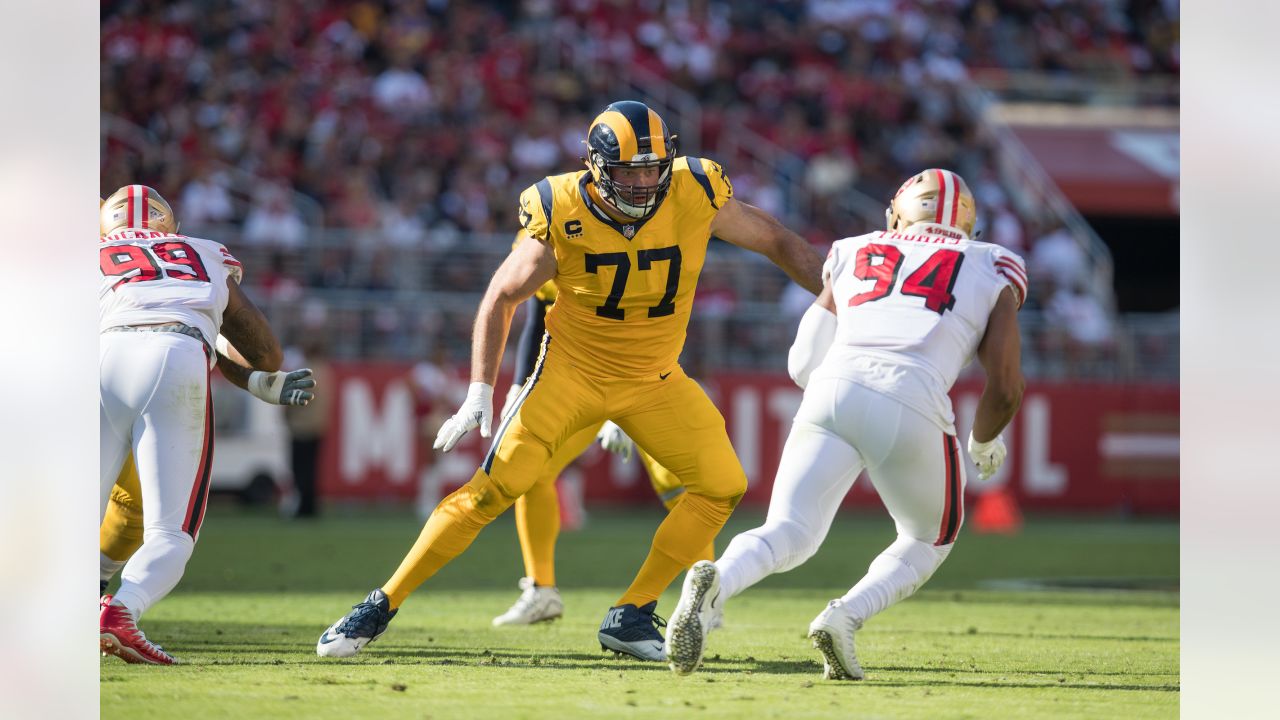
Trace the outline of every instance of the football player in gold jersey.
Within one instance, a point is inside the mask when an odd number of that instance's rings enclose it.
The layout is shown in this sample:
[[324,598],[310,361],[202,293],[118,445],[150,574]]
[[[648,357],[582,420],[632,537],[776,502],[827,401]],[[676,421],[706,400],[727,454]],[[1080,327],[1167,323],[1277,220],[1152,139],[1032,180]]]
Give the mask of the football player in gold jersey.
[[493,414],[492,393],[515,308],[549,280],[555,280],[560,296],[548,314],[538,365],[498,428],[483,463],[468,483],[440,502],[395,574],[322,634],[316,648],[321,656],[349,657],[383,633],[408,594],[469,546],[481,529],[530,489],[553,454],[582,429],[611,418],[640,446],[683,481],[687,492],[656,530],[651,549],[635,580],[607,613],[597,636],[602,646],[648,660],[669,659],[676,671],[687,671],[698,658],[686,657],[681,635],[703,626],[717,595],[718,577],[687,577],[702,588],[696,603],[676,609],[665,645],[655,614],[657,598],[715,537],[746,490],[746,477],[729,441],[724,420],[705,393],[678,365],[696,288],[711,235],[762,254],[816,295],[821,289],[821,258],[806,242],[763,211],[734,199],[732,185],[717,162],[676,155],[675,139],[657,113],[640,102],[627,101],[610,104],[589,127],[587,169],[542,179],[520,195],[519,219],[533,242],[521,242],[497,270],[478,309],[473,335],[471,386],[460,410],[442,426],[434,446],[447,452],[474,427],[488,439]]
[[[515,502],[516,525],[526,574],[520,581],[521,595],[507,611],[493,619],[494,626],[523,625],[556,619],[563,614],[563,602],[556,586],[555,565],[555,548],[560,529],[560,508],[556,482],[561,472],[595,440],[599,440],[605,449],[620,455],[628,462],[635,445],[616,424],[607,420],[600,426],[589,426],[572,437],[552,456],[531,488]],[[517,356],[513,383],[501,416],[506,417],[535,368],[545,327],[545,316],[556,299],[558,291],[554,281],[548,281],[525,303],[526,320],[517,345]],[[640,448],[636,453],[650,479],[654,492],[669,511],[682,499],[684,487],[678,478]],[[714,544],[710,543],[696,559],[714,560]],[[517,243],[528,238],[523,231],[518,234]]]

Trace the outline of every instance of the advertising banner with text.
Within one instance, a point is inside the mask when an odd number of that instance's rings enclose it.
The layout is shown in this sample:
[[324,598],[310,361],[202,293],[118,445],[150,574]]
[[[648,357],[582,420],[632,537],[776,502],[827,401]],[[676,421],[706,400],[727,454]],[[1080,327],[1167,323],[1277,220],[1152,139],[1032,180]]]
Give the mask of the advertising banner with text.
[[[981,484],[965,452],[970,496],[998,487],[1009,487],[1025,509],[1177,513],[1179,506],[1179,390],[1176,384],[1070,383],[1028,383],[1021,410],[1004,434],[1010,453],[1008,462],[992,480]],[[489,444],[475,430],[448,455],[431,452],[437,421],[456,408],[432,406],[418,391],[407,364],[352,363],[335,365],[333,416],[323,449],[321,492],[331,499],[403,500],[429,509],[438,498],[467,481],[478,467]],[[751,484],[743,503],[764,508],[790,422],[801,400],[801,391],[782,374],[720,373],[700,381],[726,418],[729,434]],[[640,462],[625,463],[594,445],[560,477],[568,507],[594,503],[657,504]],[[982,380],[962,380],[952,392],[962,448],[981,392]],[[878,505],[873,486],[863,476],[846,499],[846,505]],[[501,383],[495,394],[499,411],[507,389]],[[455,373],[465,393],[465,376],[460,368]]]

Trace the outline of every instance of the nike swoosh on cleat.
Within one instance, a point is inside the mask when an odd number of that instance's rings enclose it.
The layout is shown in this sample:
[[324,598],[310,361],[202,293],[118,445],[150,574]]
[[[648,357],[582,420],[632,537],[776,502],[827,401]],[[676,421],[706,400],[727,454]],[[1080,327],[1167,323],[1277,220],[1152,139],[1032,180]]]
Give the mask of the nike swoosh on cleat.
[[327,629],[322,635],[319,641],[322,644],[328,644],[336,641],[340,638],[331,638]]

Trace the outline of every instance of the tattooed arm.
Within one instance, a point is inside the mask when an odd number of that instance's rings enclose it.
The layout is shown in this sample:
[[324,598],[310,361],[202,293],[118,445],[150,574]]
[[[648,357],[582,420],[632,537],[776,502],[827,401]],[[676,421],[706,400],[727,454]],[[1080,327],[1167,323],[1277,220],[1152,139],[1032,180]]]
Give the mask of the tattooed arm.
[[[251,370],[274,372],[279,370],[283,361],[283,352],[264,315],[243,292],[237,283],[229,278],[227,282],[230,294],[220,331],[232,347],[219,348],[219,367],[227,378],[239,386],[244,387],[237,378],[246,381]],[[232,365],[238,368],[227,368]]]

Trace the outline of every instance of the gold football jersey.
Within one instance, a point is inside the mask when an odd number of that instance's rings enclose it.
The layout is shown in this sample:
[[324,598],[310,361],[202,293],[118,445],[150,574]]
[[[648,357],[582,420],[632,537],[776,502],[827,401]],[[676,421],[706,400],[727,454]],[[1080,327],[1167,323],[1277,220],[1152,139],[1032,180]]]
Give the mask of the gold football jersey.
[[591,178],[587,170],[545,178],[524,191],[520,198],[519,220],[530,236],[552,246],[559,267],[554,280],[560,295],[546,317],[547,331],[556,350],[564,352],[576,366],[590,375],[606,378],[644,377],[664,372],[675,364],[683,347],[697,282],[706,257],[712,219],[734,191],[720,164],[702,158],[678,157],[673,164],[669,195],[648,219],[618,224],[595,203],[587,191]]

